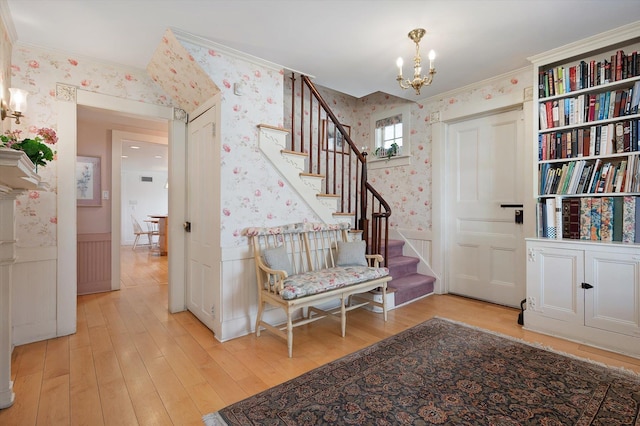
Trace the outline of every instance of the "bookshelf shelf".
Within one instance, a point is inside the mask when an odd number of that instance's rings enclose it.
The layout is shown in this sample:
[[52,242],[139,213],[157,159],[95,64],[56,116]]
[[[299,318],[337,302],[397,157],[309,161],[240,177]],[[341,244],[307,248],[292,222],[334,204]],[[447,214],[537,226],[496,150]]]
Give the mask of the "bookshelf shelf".
[[[640,21],[594,37],[532,57],[534,85],[538,87],[534,94],[534,123],[538,123],[532,136],[537,151],[532,169],[536,176],[534,192],[537,203],[537,238],[527,238],[527,306],[524,323],[532,330],[561,336],[640,357],[640,209]],[[632,343],[620,346],[621,334]]]

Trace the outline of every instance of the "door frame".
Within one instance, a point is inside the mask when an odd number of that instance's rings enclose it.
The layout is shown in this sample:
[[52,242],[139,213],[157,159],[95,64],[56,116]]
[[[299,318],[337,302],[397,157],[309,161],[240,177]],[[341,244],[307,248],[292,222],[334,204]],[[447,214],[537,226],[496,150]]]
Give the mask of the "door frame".
[[119,261],[122,241],[122,177],[122,145],[124,140],[145,142],[161,144],[166,144],[168,138],[142,133],[118,130],[112,130],[111,143],[111,252],[112,261],[111,264],[111,290],[119,290],[121,282],[121,266]]
[[447,270],[448,266],[447,258],[450,251],[448,230],[450,225],[450,219],[448,215],[448,207],[450,200],[451,189],[448,180],[448,158],[450,151],[447,146],[450,125],[460,121],[519,108],[523,109],[525,147],[524,152],[525,175],[524,180],[524,213],[523,234],[525,238],[535,237],[535,195],[533,160],[538,147],[528,141],[534,141],[533,112],[533,88],[529,87],[520,92],[511,93],[504,96],[463,104],[454,104],[444,111],[432,113],[432,197],[433,269],[441,277],[434,291],[438,294],[445,294],[449,292],[449,286]]
[[[56,98],[58,110],[58,135],[61,142],[57,147],[58,153],[57,232],[57,255],[56,302],[57,335],[67,335],[76,332],[77,280],[77,242],[75,168],[77,152],[77,106],[81,105],[118,112],[168,120],[169,159],[169,184],[175,188],[183,187],[186,182],[186,173],[184,169],[187,114],[182,109],[145,103],[87,91],[76,87],[59,83],[56,88]],[[170,221],[168,233],[173,236],[169,254],[169,275],[168,279],[169,307],[170,313],[185,310],[184,259],[181,255],[184,251],[184,240],[182,233],[182,219],[185,215],[184,201],[175,190],[176,196],[169,198],[169,214],[179,220]]]

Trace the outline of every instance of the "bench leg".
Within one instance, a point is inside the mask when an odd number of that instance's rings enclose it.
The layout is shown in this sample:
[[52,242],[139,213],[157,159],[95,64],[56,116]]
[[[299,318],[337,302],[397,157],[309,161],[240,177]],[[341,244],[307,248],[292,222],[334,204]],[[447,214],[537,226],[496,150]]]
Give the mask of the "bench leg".
[[293,328],[292,319],[291,315],[292,315],[291,311],[287,311],[287,338],[288,352],[289,358],[292,358],[293,344]]
[[256,320],[255,332],[257,337],[261,336],[260,335],[260,326],[263,312],[264,308],[264,302],[260,301],[258,306],[258,310]]
[[385,284],[382,288],[382,292],[383,310],[383,314],[384,320],[386,323],[387,319],[387,303],[386,292],[387,288],[386,283]]
[[341,298],[341,329],[342,337],[345,337],[346,333],[346,307],[345,303],[348,301],[344,299],[344,295]]

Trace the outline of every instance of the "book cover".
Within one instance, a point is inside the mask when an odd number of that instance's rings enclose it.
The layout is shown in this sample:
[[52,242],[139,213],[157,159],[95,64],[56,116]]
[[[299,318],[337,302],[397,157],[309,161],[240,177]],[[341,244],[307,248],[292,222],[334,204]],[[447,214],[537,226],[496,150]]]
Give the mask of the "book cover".
[[613,228],[612,241],[621,242],[623,241],[623,237],[624,205],[624,197],[613,197]]
[[[629,227],[628,229],[623,229],[623,242],[625,239],[625,231],[631,232],[631,227],[633,227],[633,242],[638,243],[640,242],[640,203],[636,197],[631,197],[631,196],[627,198],[633,199],[633,201],[629,201],[629,207],[625,209],[625,216],[633,214],[633,224],[629,220],[627,223]],[[625,198],[625,202],[627,202],[626,197]],[[633,207],[633,213],[631,210]],[[635,203],[635,205],[632,204]]]
[[574,239],[580,239],[580,213],[581,203],[579,198],[566,198],[562,200],[562,216],[563,238]]
[[580,198],[580,229],[579,234],[581,240],[591,240],[591,201],[592,199],[588,197]]
[[602,197],[600,200],[601,205],[600,218],[600,241],[612,241],[613,235],[613,201],[613,197]]
[[549,238],[555,239],[558,235],[556,225],[556,198],[547,198],[545,201],[545,210],[546,226],[546,230],[545,235]]
[[601,198],[597,197],[593,197],[591,201],[591,208],[590,212],[591,216],[591,222],[590,233],[592,241],[599,241],[601,238],[600,234],[601,224]]
[[615,124],[615,152],[618,153],[623,153],[624,151],[624,126],[623,122],[619,122]]

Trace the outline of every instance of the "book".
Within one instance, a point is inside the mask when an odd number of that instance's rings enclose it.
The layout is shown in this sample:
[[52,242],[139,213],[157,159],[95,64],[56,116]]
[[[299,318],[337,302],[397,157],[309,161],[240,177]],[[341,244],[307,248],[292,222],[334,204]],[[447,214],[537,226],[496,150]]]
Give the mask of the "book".
[[590,213],[591,217],[590,238],[593,241],[598,241],[602,238],[600,236],[601,222],[601,208],[602,204],[601,202],[601,198],[597,197],[593,197],[591,200],[591,208]]
[[613,214],[614,204],[613,197],[602,197],[600,200],[601,207],[600,210],[600,241],[612,241],[613,233]]
[[545,234],[547,238],[558,238],[558,229],[556,223],[556,198],[546,198],[545,203],[546,230]]
[[637,242],[637,238],[640,237],[636,228],[636,227],[640,226],[640,217],[637,216],[640,212],[640,207],[636,197],[632,196],[623,196],[622,229],[622,242],[629,243]]
[[615,151],[616,153],[620,153],[624,152],[624,126],[623,122],[619,122],[615,124]]
[[580,214],[581,202],[579,198],[566,198],[562,200],[562,216],[563,238],[576,239],[580,239]]
[[613,221],[612,226],[613,230],[612,235],[612,241],[622,242],[623,238],[623,220],[624,198],[622,197],[613,197]]
[[585,240],[591,240],[591,197],[585,197],[580,199],[580,232],[579,230],[580,239]]

